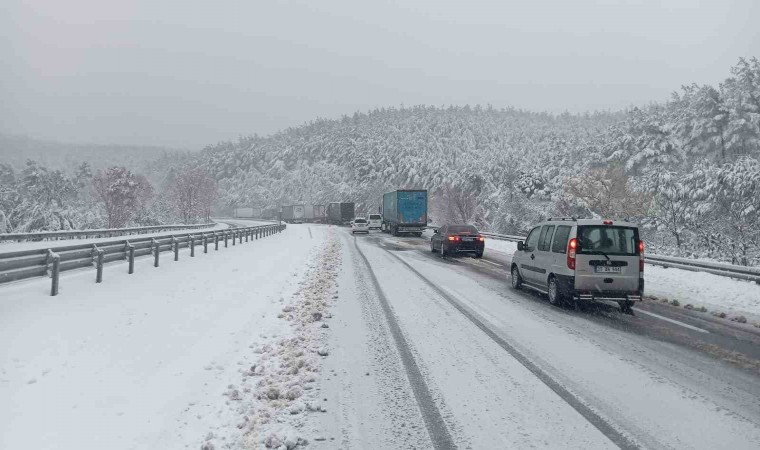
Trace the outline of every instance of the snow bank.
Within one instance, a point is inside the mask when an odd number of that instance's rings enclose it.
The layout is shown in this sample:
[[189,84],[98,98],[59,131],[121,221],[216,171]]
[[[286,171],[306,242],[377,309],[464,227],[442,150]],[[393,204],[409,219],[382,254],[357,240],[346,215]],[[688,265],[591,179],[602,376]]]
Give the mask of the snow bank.
[[644,273],[646,282],[645,291],[648,296],[655,296],[660,299],[677,300],[682,305],[691,304],[697,307],[704,306],[710,311],[723,311],[729,313],[729,316],[737,314],[747,314],[760,321],[760,285],[753,282],[739,280],[707,273],[694,272],[677,269],[646,265]]
[[[330,354],[323,344],[323,319],[331,317],[327,310],[337,296],[337,275],[340,264],[340,243],[330,230],[329,237],[288,303],[281,297],[280,302],[284,304],[278,317],[286,322],[283,336],[254,348],[254,353],[259,356],[250,367],[241,370],[239,385],[230,384],[224,393],[237,415],[237,428],[241,430],[242,434],[239,442],[226,442],[224,448],[270,448],[289,450],[308,443],[300,431],[304,425],[307,414],[326,411],[317,397],[316,388],[320,367],[320,360]],[[220,443],[213,435],[203,443],[219,447]]]

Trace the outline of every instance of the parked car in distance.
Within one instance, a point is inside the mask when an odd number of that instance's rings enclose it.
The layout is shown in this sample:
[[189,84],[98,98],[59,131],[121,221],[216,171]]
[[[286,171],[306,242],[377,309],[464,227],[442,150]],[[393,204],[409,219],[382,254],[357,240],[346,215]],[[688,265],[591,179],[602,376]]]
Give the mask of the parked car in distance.
[[379,214],[370,214],[368,218],[369,226],[369,230],[375,229],[380,230],[382,226],[382,216]]
[[567,301],[616,301],[620,306],[622,311],[631,314],[634,303],[642,299],[644,288],[644,243],[640,240],[639,229],[635,223],[596,219],[552,218],[534,227],[524,242],[518,242],[518,249],[514,254],[511,267],[512,287],[516,289],[522,286],[547,294],[552,305],[560,305]]
[[369,225],[367,219],[363,218],[356,218],[351,222],[352,234],[356,234],[358,232],[363,232],[369,234]]
[[431,252],[439,252],[442,258],[448,255],[465,254],[470,254],[477,258],[482,258],[484,251],[484,237],[480,235],[476,227],[472,225],[452,224],[446,224],[435,230],[430,242]]

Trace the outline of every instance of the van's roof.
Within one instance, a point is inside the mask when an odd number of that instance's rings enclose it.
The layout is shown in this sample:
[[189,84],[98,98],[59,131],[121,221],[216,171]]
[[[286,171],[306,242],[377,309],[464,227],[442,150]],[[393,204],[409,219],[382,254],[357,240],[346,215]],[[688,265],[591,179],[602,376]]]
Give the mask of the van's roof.
[[[603,225],[618,226],[638,228],[638,224],[621,220],[607,219],[584,219],[562,218],[550,218],[544,223],[561,223],[570,225],[574,224],[579,226],[596,225]],[[612,222],[610,223],[604,223],[606,222]]]

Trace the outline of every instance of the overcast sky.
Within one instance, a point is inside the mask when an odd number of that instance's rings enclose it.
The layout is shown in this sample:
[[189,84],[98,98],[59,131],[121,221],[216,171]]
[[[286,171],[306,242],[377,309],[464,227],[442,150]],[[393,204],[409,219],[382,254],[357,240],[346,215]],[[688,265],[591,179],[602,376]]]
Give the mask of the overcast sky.
[[0,132],[79,142],[162,145],[194,148],[248,134],[266,134],[319,117],[334,117],[381,106],[425,104],[488,104],[554,112],[614,109],[666,99],[670,92],[689,82],[719,84],[740,56],[760,56],[760,0],[715,1],[681,0],[666,1],[512,0],[359,1],[355,0],[272,1],[262,0],[3,0],[0,22]]

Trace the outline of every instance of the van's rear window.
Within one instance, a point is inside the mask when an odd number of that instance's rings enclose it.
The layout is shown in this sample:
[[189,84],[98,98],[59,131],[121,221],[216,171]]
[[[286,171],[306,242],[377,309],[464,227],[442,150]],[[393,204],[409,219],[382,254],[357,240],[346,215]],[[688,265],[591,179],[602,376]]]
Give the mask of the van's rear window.
[[586,254],[626,255],[628,256],[639,255],[637,242],[639,238],[637,228],[600,225],[594,225],[592,226],[578,226],[577,237],[580,247],[577,253]]

